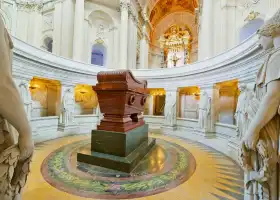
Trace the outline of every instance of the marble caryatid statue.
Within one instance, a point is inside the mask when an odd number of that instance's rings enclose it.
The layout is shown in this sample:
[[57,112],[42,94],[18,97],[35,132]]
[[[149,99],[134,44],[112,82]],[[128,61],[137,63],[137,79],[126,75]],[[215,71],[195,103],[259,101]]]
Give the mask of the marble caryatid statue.
[[71,89],[67,89],[64,94],[62,101],[61,109],[60,122],[62,124],[66,125],[70,125],[74,123],[74,113],[75,101],[72,90]]
[[29,85],[27,81],[22,81],[19,85],[19,89],[22,100],[24,104],[24,108],[26,112],[28,119],[31,119],[32,106],[32,102],[31,95],[29,95]]
[[172,93],[175,93],[173,92],[167,92],[166,97],[167,102],[166,103],[164,110],[165,116],[165,125],[168,126],[173,127],[176,123],[176,95]]
[[[0,200],[19,200],[21,195],[22,190],[26,182],[29,171],[29,166],[33,152],[34,147],[32,139],[32,133],[19,92],[12,78],[11,59],[11,50],[13,47],[12,41],[5,27],[1,17],[0,18],[0,52],[1,56],[0,67]],[[19,134],[15,134],[14,127],[18,133]]]
[[249,121],[247,113],[247,109],[251,100],[252,100],[254,93],[253,94],[254,87],[250,84],[241,84],[239,88],[240,92],[240,94],[238,98],[238,101],[236,109],[235,116],[234,115],[236,122],[237,130],[237,136],[240,140],[244,136],[245,132],[248,128]]
[[205,91],[203,91],[200,99],[199,106],[198,111],[199,109],[199,128],[204,129],[208,129],[209,123],[209,118],[211,110],[211,99],[207,94]]
[[262,199],[273,200],[280,200],[279,186],[280,182],[279,175],[279,143],[280,125],[279,116],[280,94],[280,9],[272,18],[265,23],[258,32],[260,36],[260,42],[264,49],[270,49],[274,43],[274,49],[269,54],[267,59],[259,71],[256,82],[255,92],[253,97],[250,101],[246,114],[250,122],[241,143],[240,154],[240,162],[245,171],[245,199],[256,200]]

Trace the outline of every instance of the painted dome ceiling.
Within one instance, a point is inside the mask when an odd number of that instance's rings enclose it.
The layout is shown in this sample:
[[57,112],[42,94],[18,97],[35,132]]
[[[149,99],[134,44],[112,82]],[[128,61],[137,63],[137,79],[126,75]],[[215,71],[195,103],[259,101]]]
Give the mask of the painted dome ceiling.
[[193,14],[195,13],[195,8],[199,7],[198,6],[198,4],[197,0],[158,0],[155,4],[153,8],[151,8],[150,16],[150,20],[153,26],[156,26],[163,18],[172,13],[177,12],[189,12]]

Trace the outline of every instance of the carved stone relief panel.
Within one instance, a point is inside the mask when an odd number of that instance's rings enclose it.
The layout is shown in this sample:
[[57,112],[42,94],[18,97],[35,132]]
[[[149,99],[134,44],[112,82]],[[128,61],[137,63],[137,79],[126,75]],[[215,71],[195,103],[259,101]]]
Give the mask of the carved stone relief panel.
[[53,12],[51,11],[52,12],[45,13],[43,16],[43,30],[44,32],[47,31],[53,30]]

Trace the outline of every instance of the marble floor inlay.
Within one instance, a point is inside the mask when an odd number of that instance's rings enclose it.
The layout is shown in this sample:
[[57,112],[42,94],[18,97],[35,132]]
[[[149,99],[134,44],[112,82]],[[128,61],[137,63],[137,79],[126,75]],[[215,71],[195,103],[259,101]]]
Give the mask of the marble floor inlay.
[[95,199],[128,199],[157,200],[205,200],[218,199],[243,200],[243,173],[240,167],[232,160],[223,154],[205,145],[188,139],[184,139],[176,137],[153,135],[150,136],[157,138],[157,144],[152,150],[141,162],[132,173],[128,174],[82,163],[76,163],[76,152],[86,146],[90,145],[90,140],[88,135],[67,137],[42,143],[37,145],[29,179],[23,194],[23,200],[31,200],[35,199],[46,200],[52,199],[66,200]]
[[55,151],[44,160],[42,167],[42,173],[46,181],[58,189],[78,196],[95,198],[116,199],[131,198],[147,196],[169,190],[179,185],[190,177],[195,172],[195,159],[186,149],[176,144],[159,139],[158,140],[156,145],[148,155],[143,159],[132,173],[128,174],[82,163],[77,163],[76,160],[77,151],[91,144],[89,140],[84,140],[67,145]]

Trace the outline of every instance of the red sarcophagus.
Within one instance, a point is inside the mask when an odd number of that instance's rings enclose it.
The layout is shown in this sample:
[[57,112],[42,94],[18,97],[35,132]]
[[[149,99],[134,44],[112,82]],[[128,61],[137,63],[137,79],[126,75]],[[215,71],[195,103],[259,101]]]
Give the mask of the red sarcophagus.
[[97,130],[101,130],[119,132],[126,132],[140,126],[144,125],[143,115],[142,115],[146,101],[146,99],[149,94],[147,87],[147,81],[141,81],[137,80],[129,70],[123,70],[121,71],[112,71],[100,72],[97,76],[98,84],[92,88],[97,92],[100,109],[103,114],[104,114],[104,118],[101,122],[97,129]]

